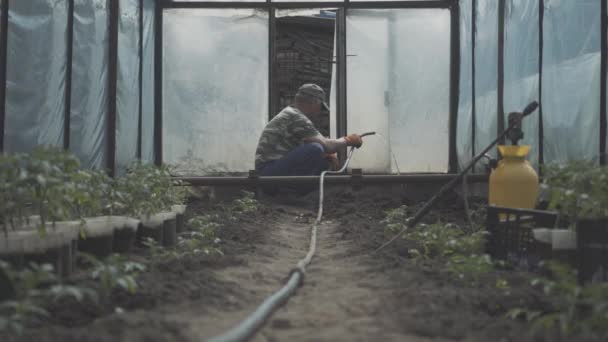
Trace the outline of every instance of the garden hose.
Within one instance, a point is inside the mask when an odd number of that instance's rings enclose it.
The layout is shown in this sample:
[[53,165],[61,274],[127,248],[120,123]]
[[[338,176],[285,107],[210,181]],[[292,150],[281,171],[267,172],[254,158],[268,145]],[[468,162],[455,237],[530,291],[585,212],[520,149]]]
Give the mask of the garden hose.
[[[316,251],[317,235],[318,226],[321,221],[323,212],[324,190],[324,179],[327,174],[339,174],[345,171],[349,164],[356,147],[351,147],[344,164],[340,170],[334,171],[325,171],[321,173],[319,187],[319,205],[316,219],[311,229],[311,234],[309,250],[307,254],[303,259],[299,260],[295,268],[290,272],[289,279],[283,287],[265,300],[256,310],[238,325],[224,334],[211,338],[209,342],[222,342],[245,341],[249,339],[263,326],[265,322],[272,314],[276,310],[289,299],[289,298],[303,282],[306,267],[310,264]],[[376,134],[374,132],[370,132],[359,135],[363,137]]]

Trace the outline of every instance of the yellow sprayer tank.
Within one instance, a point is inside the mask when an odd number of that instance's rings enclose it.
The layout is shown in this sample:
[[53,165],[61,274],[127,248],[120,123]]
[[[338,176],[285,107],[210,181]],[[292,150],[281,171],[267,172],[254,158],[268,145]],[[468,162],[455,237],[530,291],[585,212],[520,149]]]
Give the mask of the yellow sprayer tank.
[[498,148],[503,158],[498,163],[497,167],[491,173],[489,180],[489,203],[493,205],[516,208],[530,209],[535,207],[539,190],[539,183],[537,173],[526,159],[531,146],[521,146],[515,145],[511,146],[501,145]]

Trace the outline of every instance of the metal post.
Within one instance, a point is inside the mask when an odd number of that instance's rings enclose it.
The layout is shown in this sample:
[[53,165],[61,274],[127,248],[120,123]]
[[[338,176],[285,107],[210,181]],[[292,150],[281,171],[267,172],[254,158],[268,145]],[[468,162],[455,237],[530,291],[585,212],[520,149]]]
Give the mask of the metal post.
[[600,165],[606,165],[606,144],[607,122],[607,105],[606,98],[607,84],[608,42],[608,3],[605,1],[601,1],[601,48],[600,93]]
[[0,98],[0,152],[4,152],[4,137],[5,119],[6,89],[7,51],[8,25],[8,18],[9,0],[5,0],[0,2],[2,14],[0,22]]
[[449,162],[448,173],[458,173],[457,141],[457,132],[458,112],[459,100],[460,78],[460,21],[460,10],[458,2],[454,2],[451,8],[451,35],[450,74],[450,104],[449,127]]
[[137,159],[141,161],[142,155],[142,140],[143,100],[143,50],[144,28],[143,12],[144,4],[144,0],[139,0],[139,66],[139,97],[138,120],[137,143]]
[[476,56],[475,52],[476,40],[476,8],[477,0],[472,0],[471,33],[471,45],[472,61],[471,65],[472,85],[471,97],[472,117],[471,124],[472,128],[471,132],[472,138],[472,155],[474,158],[476,150],[475,146],[476,142],[476,62],[475,60]]
[[[538,135],[539,139],[539,153],[538,158],[539,162],[539,166],[544,164],[544,145],[543,141],[544,139],[543,116],[542,86],[543,84],[543,58],[544,32],[543,28],[544,22],[544,0],[539,0],[539,102],[538,100],[539,105],[538,109],[539,121]],[[542,172],[542,168],[539,168],[539,171]]]
[[162,15],[165,4],[161,1],[156,3],[155,14],[155,65],[154,69],[155,75],[155,94],[154,98],[155,102],[154,132],[155,165],[161,165],[163,160],[162,151],[162,99],[163,95],[162,78],[162,70],[163,34],[163,17]]
[[[275,101],[276,88],[274,80],[275,71],[276,63],[276,51],[275,47],[276,37],[276,16],[274,8],[270,7],[268,11],[269,19],[269,30],[268,45],[269,49],[268,54],[269,61],[268,80],[269,87],[268,100],[268,107],[269,111],[268,116],[268,120],[271,120],[278,110]],[[267,0],[267,3],[270,3],[270,0]]]
[[74,7],[74,0],[68,0],[68,11],[67,34],[67,62],[66,69],[65,92],[64,122],[64,149],[69,151],[70,143],[70,131],[71,109],[72,68],[73,52],[73,41]]
[[[336,65],[337,67],[336,76],[337,80],[336,103],[336,138],[347,134],[347,66],[347,59],[346,24],[346,9],[340,8],[337,12],[336,30],[337,44],[336,43],[337,61]],[[346,157],[346,150],[345,148],[339,151],[340,161],[344,161]]]
[[110,1],[109,36],[109,50],[108,87],[109,91],[108,102],[108,137],[107,146],[108,150],[107,167],[111,176],[115,175],[116,138],[117,95],[117,81],[118,47],[118,30],[120,10],[118,1]]
[[[497,79],[497,135],[504,131],[504,45],[505,15],[505,0],[498,0],[498,42]],[[505,142],[504,138],[499,141],[499,144],[504,144]]]
[[270,2],[262,0],[257,2],[241,1],[216,1],[218,0],[204,1],[183,0],[181,1],[169,1],[162,5],[166,8],[262,8],[266,9],[271,7],[289,9],[300,8],[304,9],[317,8],[358,8],[381,9],[406,8],[450,8],[457,0],[419,0],[413,1],[409,0],[403,1],[362,1],[350,2],[349,0],[339,1],[298,1]]

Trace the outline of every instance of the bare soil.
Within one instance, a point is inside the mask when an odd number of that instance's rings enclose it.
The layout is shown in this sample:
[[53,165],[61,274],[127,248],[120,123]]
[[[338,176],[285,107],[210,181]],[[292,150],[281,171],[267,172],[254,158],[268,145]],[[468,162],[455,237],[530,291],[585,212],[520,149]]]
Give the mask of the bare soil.
[[[317,252],[307,272],[303,285],[284,307],[278,310],[255,337],[254,341],[555,341],[555,336],[531,336],[525,323],[509,320],[503,316],[507,309],[525,303],[543,305],[527,284],[528,275],[516,272],[505,272],[499,276],[508,280],[512,288],[507,293],[495,286],[495,276],[474,287],[459,283],[437,262],[415,263],[407,257],[408,242],[401,241],[376,254],[372,251],[390,237],[380,222],[384,217],[384,211],[404,203],[398,188],[355,192],[330,188],[326,194],[324,219],[319,229]],[[240,322],[268,296],[281,287],[290,271],[309,249],[310,229],[316,213],[318,193],[302,197],[261,198],[264,208],[220,229],[224,257],[201,256],[177,262],[151,263],[144,249],[132,254],[133,259],[148,263],[150,269],[139,277],[141,289],[134,297],[117,291],[107,306],[100,308],[74,303],[63,303],[52,309],[53,317],[41,326],[29,329],[27,334],[14,340],[34,341],[200,341],[223,332]],[[425,219],[429,222],[464,222],[462,207],[452,198],[446,200]],[[188,216],[223,210],[215,201],[197,200],[189,204]],[[118,306],[123,312],[115,312]]]

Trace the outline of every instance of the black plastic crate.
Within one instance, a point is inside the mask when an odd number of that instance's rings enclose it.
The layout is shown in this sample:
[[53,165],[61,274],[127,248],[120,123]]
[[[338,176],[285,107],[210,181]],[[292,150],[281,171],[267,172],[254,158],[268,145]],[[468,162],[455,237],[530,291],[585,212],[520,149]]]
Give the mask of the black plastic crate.
[[594,282],[604,282],[608,281],[608,218],[600,219],[586,219],[577,221],[577,241],[578,263],[578,274],[579,282],[583,283]]
[[486,243],[486,252],[495,259],[509,261],[517,265],[532,267],[536,266],[538,262],[551,257],[551,246],[539,243],[533,239],[533,229],[542,227],[551,228],[555,225],[558,219],[558,214],[554,212],[528,209],[521,209],[493,206],[489,205],[487,209],[487,225],[488,237]]

